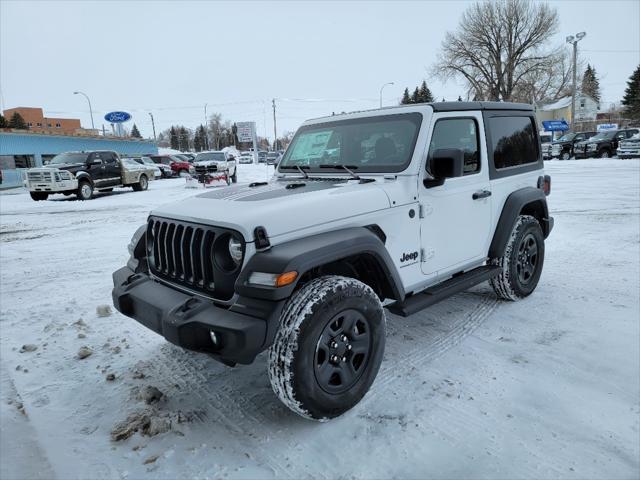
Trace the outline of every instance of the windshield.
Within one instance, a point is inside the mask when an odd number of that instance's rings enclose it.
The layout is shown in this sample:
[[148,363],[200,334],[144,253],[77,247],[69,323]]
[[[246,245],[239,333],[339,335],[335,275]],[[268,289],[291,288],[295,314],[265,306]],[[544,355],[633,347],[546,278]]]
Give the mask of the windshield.
[[81,163],[85,163],[88,157],[88,153],[63,153],[55,156],[50,162],[50,164],[68,164]]
[[125,158],[121,160],[125,165],[132,166],[139,166],[138,162],[134,159],[132,158]]
[[225,161],[225,157],[224,153],[220,152],[212,152],[214,153],[208,152],[210,153],[201,153],[196,156],[195,160],[196,162],[203,161]]
[[572,141],[573,139],[576,135],[576,133],[568,133],[559,138],[558,141],[563,142],[568,141]]
[[348,120],[302,127],[296,134],[279,165],[279,171],[286,167],[307,166],[313,171],[327,165],[344,165],[358,169],[358,172],[398,172],[403,170],[410,162],[417,137],[422,116],[419,112]]
[[142,161],[144,164],[155,165],[155,163],[151,158],[147,157],[142,157]]
[[267,157],[271,158],[275,158],[279,155],[278,154],[274,152],[271,152],[267,154]]
[[610,131],[608,132],[602,132],[590,138],[589,140],[592,141],[608,140],[613,138],[617,132],[615,131]]

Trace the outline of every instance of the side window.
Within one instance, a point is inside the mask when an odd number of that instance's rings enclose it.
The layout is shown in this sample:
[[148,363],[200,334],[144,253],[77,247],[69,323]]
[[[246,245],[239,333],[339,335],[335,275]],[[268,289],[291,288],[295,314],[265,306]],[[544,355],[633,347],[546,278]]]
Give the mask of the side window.
[[103,155],[105,158],[105,162],[110,165],[111,165],[117,162],[116,156],[112,153],[107,153]]
[[429,148],[428,159],[430,160],[436,150],[446,148],[454,148],[461,149],[464,154],[464,175],[472,174],[480,171],[480,148],[478,127],[476,121],[471,118],[453,118],[449,119],[439,119],[435,124]]
[[582,134],[579,134],[575,136],[574,141],[575,142],[583,141],[585,138],[586,137]]
[[102,159],[100,154],[98,153],[92,153],[90,157],[90,163],[92,163],[92,164],[96,161],[98,161],[98,163],[102,163]]
[[534,126],[531,118],[523,116],[501,116],[489,118],[493,150],[493,156],[495,168],[499,169],[534,163],[538,162],[538,143],[536,138]]

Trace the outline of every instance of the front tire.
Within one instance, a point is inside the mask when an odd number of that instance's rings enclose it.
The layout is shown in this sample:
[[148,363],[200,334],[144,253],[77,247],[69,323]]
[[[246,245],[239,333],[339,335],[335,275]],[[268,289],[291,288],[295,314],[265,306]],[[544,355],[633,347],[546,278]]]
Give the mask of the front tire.
[[36,201],[40,201],[47,200],[48,196],[48,193],[44,192],[30,192],[30,197],[31,195],[32,200]]
[[141,175],[137,184],[133,184],[132,187],[134,191],[142,191],[147,190],[148,186],[148,180],[146,176],[147,175]]
[[88,181],[84,180],[79,183],[77,194],[78,199],[85,201],[86,200],[90,200],[93,196],[93,185]]
[[607,159],[611,157],[610,152],[607,150],[605,149],[601,151],[598,156],[600,158]]
[[306,418],[323,421],[341,415],[356,405],[365,395],[376,377],[383,357],[385,341],[385,315],[379,298],[370,287],[355,279],[338,276],[325,276],[310,281],[292,296],[286,305],[280,318],[280,326],[268,356],[268,372],[273,391],[286,406],[296,413]]
[[566,151],[562,153],[561,158],[563,160],[570,160],[571,156],[570,152]]
[[237,183],[237,166],[234,170],[234,174],[232,175],[231,179],[233,183]]
[[499,275],[491,279],[490,283],[496,294],[502,299],[513,301],[526,297],[534,291],[539,281],[544,263],[544,237],[539,223],[536,218],[528,215],[522,215],[517,218],[503,255],[501,258],[491,259],[491,264],[501,266],[501,271]]

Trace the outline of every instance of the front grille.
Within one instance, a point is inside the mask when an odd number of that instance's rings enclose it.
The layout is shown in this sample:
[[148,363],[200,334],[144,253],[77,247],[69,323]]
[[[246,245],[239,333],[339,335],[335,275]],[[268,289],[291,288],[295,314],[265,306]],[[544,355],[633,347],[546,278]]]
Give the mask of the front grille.
[[220,256],[227,253],[229,237],[235,232],[227,229],[155,217],[151,217],[148,222],[147,231],[147,252],[149,265],[152,273],[158,277],[174,284],[219,300],[228,300],[234,295],[234,287],[240,268],[225,271],[225,262],[216,261]]
[[31,182],[53,182],[52,175],[51,177],[51,172],[34,171],[28,171],[27,174],[28,180]]
[[216,163],[211,165],[206,165],[208,166],[200,165],[196,165],[195,168],[196,174],[203,174],[217,172],[217,167]]

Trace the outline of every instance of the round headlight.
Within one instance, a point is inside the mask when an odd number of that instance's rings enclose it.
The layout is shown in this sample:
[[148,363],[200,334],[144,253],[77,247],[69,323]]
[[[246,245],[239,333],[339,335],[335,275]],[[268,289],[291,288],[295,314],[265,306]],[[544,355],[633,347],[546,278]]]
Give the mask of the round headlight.
[[229,253],[231,258],[237,266],[242,260],[243,255],[242,248],[242,243],[237,239],[233,236],[229,237],[228,247]]

